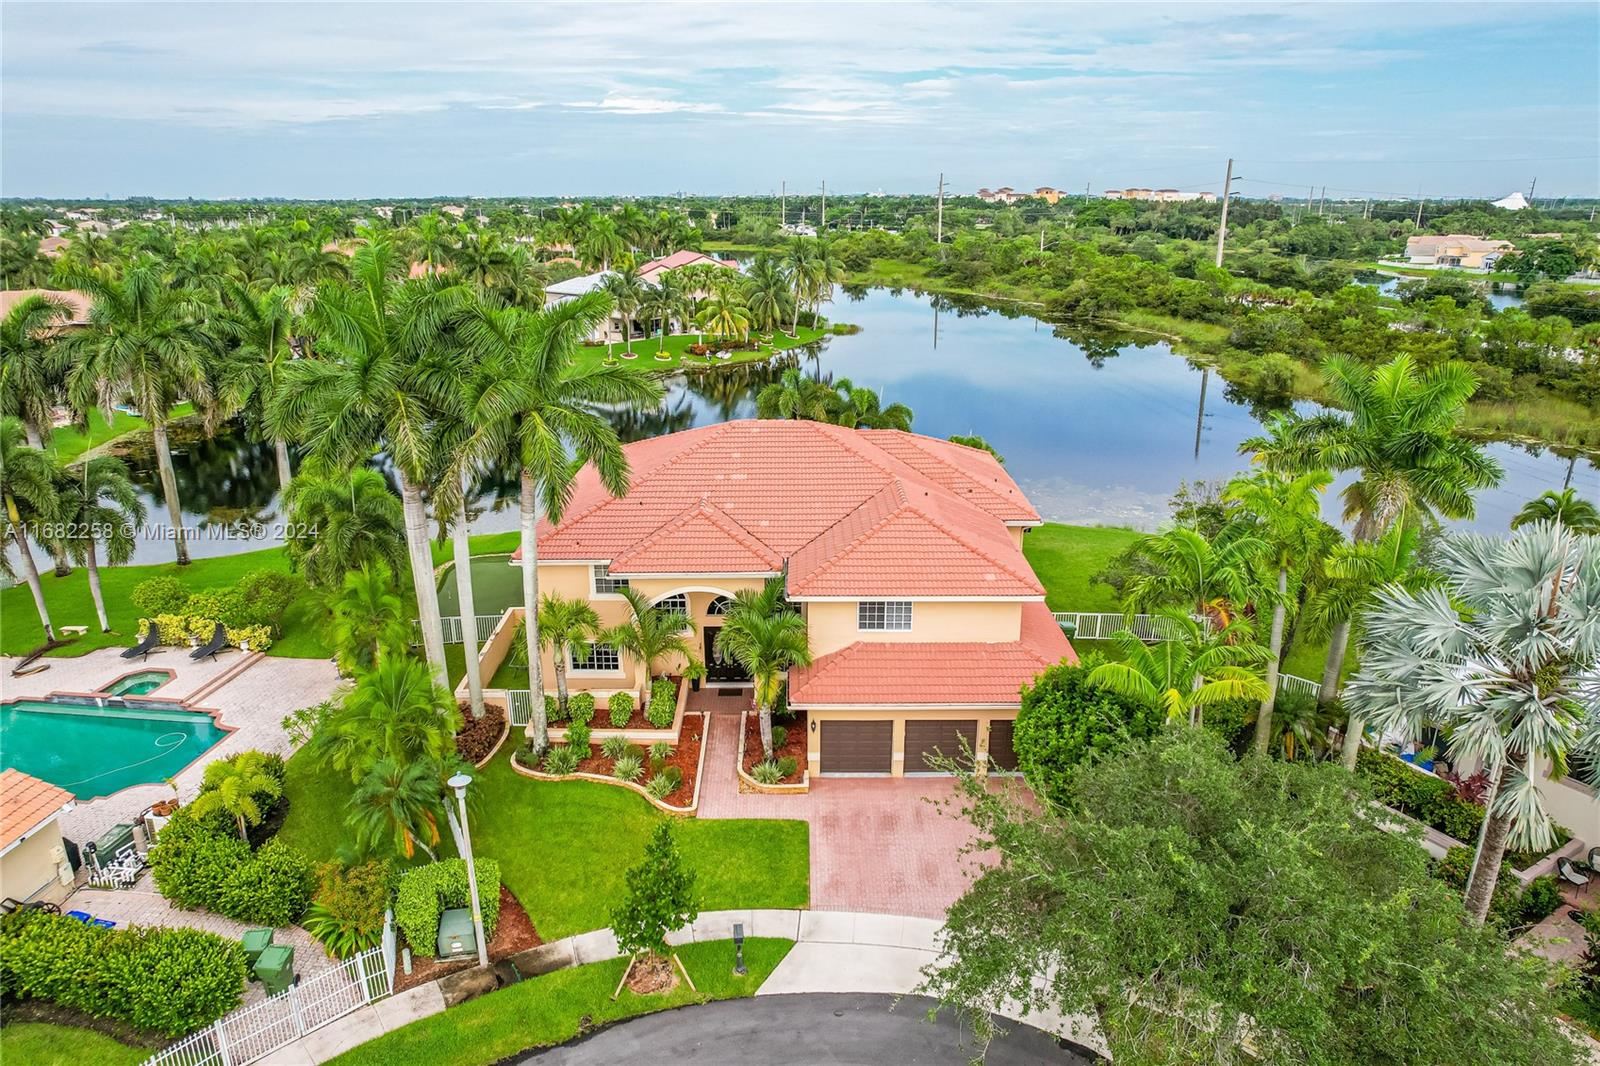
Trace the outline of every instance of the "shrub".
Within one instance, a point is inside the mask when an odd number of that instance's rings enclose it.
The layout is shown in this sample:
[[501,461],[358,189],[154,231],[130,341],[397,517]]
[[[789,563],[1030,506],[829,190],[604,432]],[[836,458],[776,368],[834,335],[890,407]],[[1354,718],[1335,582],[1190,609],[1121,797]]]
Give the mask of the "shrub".
[[578,749],[569,744],[551,747],[545,754],[542,767],[545,773],[555,775],[566,775],[575,772],[580,761]]
[[596,701],[593,692],[582,691],[569,695],[569,712],[573,720],[587,724],[592,721],[596,708]]
[[487,758],[498,743],[505,728],[506,720],[504,708],[494,704],[485,704],[483,716],[471,720],[470,703],[463,702],[459,705],[463,715],[464,726],[456,733],[455,742],[457,754],[465,761],[476,764]]
[[645,786],[646,792],[652,797],[659,800],[663,800],[675,790],[676,786],[665,776],[658,774],[651,777]]
[[189,618],[181,613],[158,613],[153,618],[142,618],[139,625],[138,634],[141,639],[147,634],[149,625],[153,622],[159,628],[161,643],[171,645],[179,645],[189,642]]
[[[1502,862],[1489,910],[1488,920],[1501,928],[1509,930],[1541,920],[1560,905],[1559,889],[1554,877],[1538,877],[1524,889],[1514,873],[1511,862]],[[1464,891],[1471,874],[1475,851],[1473,847],[1450,848],[1444,857],[1432,863],[1432,873],[1458,891]]]
[[671,783],[671,790],[676,790],[683,782],[683,774],[677,767],[669,766],[661,771],[657,776],[665,779]]
[[311,862],[302,853],[279,840],[269,840],[255,853],[230,830],[219,833],[213,826],[188,816],[182,807],[160,833],[148,857],[159,892],[179,908],[209,910],[241,922],[279,927],[295,924],[308,907],[316,882]]
[[566,728],[566,739],[568,744],[574,748],[580,759],[587,756],[589,752],[590,736],[591,732],[590,728],[586,723],[574,720]]
[[182,1036],[214,1021],[238,1006],[246,972],[241,945],[211,933],[185,928],[133,928],[105,930],[68,917],[21,910],[0,921],[0,983],[8,998],[45,1000],[98,1017],[113,1018],[172,1037]]
[[602,753],[606,758],[614,760],[626,754],[629,748],[629,742],[625,737],[613,736],[606,739],[601,746]]
[[163,576],[148,579],[137,584],[130,595],[131,602],[145,616],[175,615],[182,612],[191,595],[189,588],[177,577]]
[[1164,713],[1159,709],[1087,684],[1087,677],[1097,658],[1090,654],[1081,665],[1060,664],[1047,670],[1032,684],[1023,687],[1021,706],[1014,727],[1014,747],[1018,763],[1030,786],[1043,797],[1058,801],[1065,797],[1076,769],[1123,748],[1132,741],[1152,737],[1164,727]]
[[221,622],[226,626],[234,625],[241,626],[251,624],[256,620],[250,616],[240,592],[231,588],[204,589],[193,594],[182,608],[183,612],[193,618],[202,618]]
[[636,755],[626,754],[619,757],[613,762],[613,775],[620,780],[628,782],[637,782],[643,775],[643,765]]
[[775,785],[782,781],[783,775],[777,763],[769,760],[765,760],[755,765],[750,772],[751,777],[757,782],[764,785]]
[[623,728],[632,716],[635,704],[632,695],[626,692],[618,692],[610,696],[608,700],[608,710],[609,718],[614,728]]
[[1563,903],[1558,881],[1555,875],[1543,875],[1528,882],[1521,895],[1519,902],[1519,925],[1534,925],[1556,911]]
[[1357,770],[1371,785],[1377,800],[1459,840],[1468,841],[1477,835],[1484,817],[1483,808],[1462,798],[1453,784],[1416,769],[1391,754],[1364,748],[1358,755]]
[[627,872],[623,900],[612,912],[612,928],[621,951],[626,955],[644,951],[661,954],[666,952],[665,938],[668,933],[691,923],[699,916],[695,873],[684,864],[679,853],[669,819],[657,825],[647,843],[643,860]]
[[670,727],[676,715],[677,687],[670,679],[659,679],[652,683],[646,715],[651,725],[659,729]]
[[544,697],[544,701],[547,723],[561,720],[560,716],[559,701],[556,695],[547,693]]
[[798,770],[799,766],[797,758],[790,756],[778,758],[777,764],[781,775],[785,780],[795,775]]
[[229,645],[238,648],[248,644],[250,651],[264,651],[272,645],[272,629],[262,623],[258,625],[225,626],[225,636]]
[[[394,913],[396,925],[406,938],[414,954],[423,957],[436,956],[439,919],[444,910],[471,906],[465,860],[449,858],[407,872],[401,879],[396,894]],[[478,892],[486,938],[493,938],[498,922],[500,901],[500,875],[498,863],[492,859],[475,856]]]
[[774,749],[778,749],[782,747],[788,738],[788,730],[785,726],[774,725],[771,730],[772,734],[772,742]]
[[241,579],[237,587],[252,621],[278,631],[282,616],[306,588],[304,581],[296,575],[281,571],[261,569],[249,572]]
[[373,861],[346,867],[339,863],[326,863],[317,868],[318,888],[314,899],[301,925],[324,945],[332,956],[342,959],[377,945],[381,939],[384,916],[390,892],[391,870],[387,863]]
[[668,758],[673,754],[674,748],[673,743],[666,741],[656,741],[649,746],[648,751],[651,760],[664,760]]

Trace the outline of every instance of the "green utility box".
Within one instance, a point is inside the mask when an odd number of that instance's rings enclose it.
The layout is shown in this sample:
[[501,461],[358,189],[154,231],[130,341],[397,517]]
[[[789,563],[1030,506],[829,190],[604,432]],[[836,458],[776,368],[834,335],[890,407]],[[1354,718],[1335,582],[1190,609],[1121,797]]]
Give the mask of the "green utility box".
[[276,995],[286,990],[293,981],[293,948],[286,945],[271,944],[262,950],[254,965],[254,974],[270,995]]
[[273,943],[274,931],[270,929],[253,929],[248,931],[241,937],[241,943],[246,956],[247,968],[253,968],[262,952]]
[[476,954],[477,946],[470,911],[465,908],[444,910],[440,918],[437,945],[437,951],[439,959],[450,959]]

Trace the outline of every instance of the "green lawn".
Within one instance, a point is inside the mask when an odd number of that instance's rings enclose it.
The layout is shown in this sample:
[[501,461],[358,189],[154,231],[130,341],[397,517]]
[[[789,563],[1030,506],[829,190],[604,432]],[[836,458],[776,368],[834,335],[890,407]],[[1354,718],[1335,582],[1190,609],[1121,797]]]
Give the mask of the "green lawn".
[[1045,588],[1047,605],[1054,611],[1113,612],[1119,609],[1111,586],[1090,584],[1089,578],[1143,535],[1135,530],[1113,527],[1090,527],[1047,523],[1027,532],[1024,538],[1024,554]]
[[135,1066],[151,1056],[150,1050],[130,1047],[92,1030],[37,1022],[13,1022],[0,1029],[0,1061],[7,1066],[79,1066],[88,1062],[98,1066]]
[[[687,354],[688,346],[708,340],[703,334],[667,335],[663,346],[661,338],[654,336],[633,341],[631,347],[634,358],[630,360],[624,356],[629,347],[625,342],[604,346],[589,346],[581,349],[581,356],[592,361],[598,361],[608,354],[621,358],[623,362],[647,369],[673,370],[685,367],[700,368],[764,359],[776,352],[812,343],[829,333],[827,329],[801,328],[797,337],[781,329],[770,337],[762,337],[761,347],[754,351],[735,351],[726,359],[692,356]],[[658,351],[668,355],[667,359],[656,359]]]
[[[510,740],[499,756],[481,772],[473,790],[472,829],[475,851],[500,862],[503,879],[524,905],[543,939],[550,940],[607,926],[611,908],[620,895],[626,870],[642,856],[647,836],[665,815],[629,790],[592,782],[539,782],[516,774],[510,767]],[[702,909],[803,908],[809,903],[809,825],[797,820],[675,819],[678,838],[686,859],[699,874]],[[280,838],[319,860],[332,858],[344,837],[342,813],[353,790],[347,778],[315,771],[302,751],[289,760],[286,789],[292,804]]]
[[[474,607],[478,615],[501,614],[509,607],[521,605],[523,601],[522,568],[510,565],[510,554],[473,556],[471,569]],[[439,605],[442,616],[454,616],[460,613],[457,595],[457,576],[455,567],[451,565],[439,583]]]
[[[113,417],[109,422],[97,408],[89,412],[87,433],[74,426],[62,427],[52,431],[49,448],[61,462],[71,462],[88,450],[128,434],[148,430],[149,424],[141,417],[119,411],[113,412]],[[186,402],[174,407],[170,416],[175,419],[193,415],[193,405]]]
[[676,951],[699,991],[698,995],[682,983],[668,994],[643,997],[624,989],[614,1002],[611,997],[627,964],[621,959],[575,967],[527,980],[416,1022],[357,1047],[330,1061],[338,1066],[391,1066],[396,1063],[428,1063],[432,1066],[480,1066],[510,1059],[523,1051],[564,1043],[584,1029],[688,1004],[751,996],[792,947],[792,941],[767,938],[746,939],[744,953],[748,973],[743,977],[732,974],[734,951],[731,941],[702,942],[683,946]]

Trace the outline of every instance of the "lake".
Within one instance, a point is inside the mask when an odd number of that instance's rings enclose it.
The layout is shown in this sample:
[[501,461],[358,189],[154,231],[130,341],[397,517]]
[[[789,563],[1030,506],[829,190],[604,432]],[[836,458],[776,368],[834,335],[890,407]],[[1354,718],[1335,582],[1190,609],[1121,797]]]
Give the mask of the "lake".
[[[1016,311],[955,304],[945,298],[881,288],[838,292],[827,316],[863,327],[859,334],[831,337],[789,358],[811,374],[880,390],[885,403],[902,402],[914,409],[916,431],[941,437],[969,433],[984,436],[1005,458],[1008,470],[1046,519],[1072,523],[1128,525],[1152,530],[1167,517],[1167,499],[1182,480],[1226,477],[1246,467],[1237,445],[1258,432],[1264,415],[1215,374],[1196,369],[1162,343],[1137,335],[1092,335],[1048,324]],[[211,439],[188,440],[174,445],[179,491],[191,525],[205,526],[189,547],[197,558],[277,544],[270,527],[276,516],[276,476],[270,448],[229,430]],[[754,394],[782,371],[782,364],[731,367],[674,378],[661,410],[619,413],[615,419],[625,438],[634,439],[754,414]],[[1590,499],[1600,497],[1600,468],[1585,458],[1572,463],[1548,450],[1494,443],[1487,449],[1507,471],[1502,486],[1479,494],[1477,518],[1461,526],[1499,534],[1523,502],[1568,480]],[[481,532],[516,528],[515,472],[505,471],[488,478],[473,529]],[[165,523],[152,457],[147,450],[129,455],[154,520]],[[146,539],[138,545],[136,562],[170,561],[170,543]],[[262,535],[239,535],[254,521],[268,526]],[[1337,503],[1330,492],[1329,517],[1336,517]]]

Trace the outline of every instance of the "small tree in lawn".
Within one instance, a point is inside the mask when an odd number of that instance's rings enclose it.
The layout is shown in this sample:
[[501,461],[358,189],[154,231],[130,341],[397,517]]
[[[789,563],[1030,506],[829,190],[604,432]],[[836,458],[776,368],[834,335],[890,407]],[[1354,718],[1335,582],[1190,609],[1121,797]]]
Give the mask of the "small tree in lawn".
[[644,859],[627,872],[623,900],[612,912],[612,929],[621,951],[630,955],[641,952],[663,958],[669,953],[665,939],[668,933],[693,922],[699,915],[695,874],[683,864],[669,821],[658,824],[646,846]]

